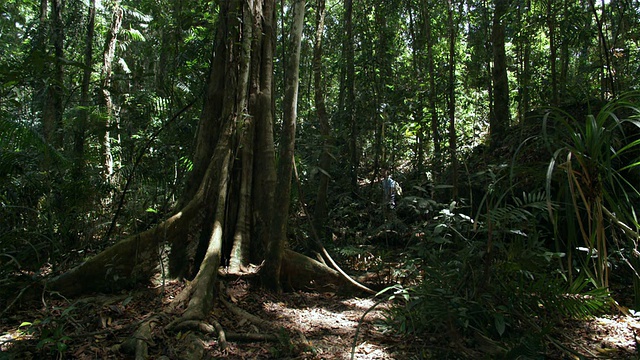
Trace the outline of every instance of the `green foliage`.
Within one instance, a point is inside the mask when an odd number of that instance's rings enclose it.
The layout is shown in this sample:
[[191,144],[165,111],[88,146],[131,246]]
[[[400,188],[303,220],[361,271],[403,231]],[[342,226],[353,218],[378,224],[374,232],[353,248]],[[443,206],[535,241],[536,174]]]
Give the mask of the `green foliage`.
[[[630,93],[605,105],[597,114],[589,114],[583,119],[574,118],[571,114],[554,108],[545,117],[544,135],[554,155],[548,167],[546,186],[549,198],[564,206],[553,214],[556,236],[565,238],[570,269],[573,251],[583,245],[588,251],[587,256],[577,257],[582,269],[592,274],[599,286],[608,287],[609,283],[610,262],[609,253],[614,239],[620,236],[624,240],[627,256],[634,257],[632,251],[637,248],[640,228],[635,208],[640,195],[637,183],[640,155],[640,130],[638,93]],[[561,232],[559,222],[565,220],[572,225],[565,234]],[[555,176],[558,171],[564,176],[559,181],[558,190],[553,188]],[[551,127],[555,127],[555,132],[551,132]]]
[[46,354],[51,355],[55,355],[59,358],[63,358],[68,349],[69,343],[72,339],[69,335],[68,325],[74,321],[74,314],[77,310],[76,306],[71,305],[65,308],[53,308],[51,312],[47,316],[32,322],[23,322],[19,328],[26,333],[32,335],[37,341],[35,348],[42,355]]
[[545,350],[544,344],[553,333],[553,328],[561,319],[590,317],[607,309],[610,304],[610,296],[606,289],[593,287],[589,278],[583,275],[572,283],[566,282],[558,266],[563,253],[554,252],[546,246],[545,232],[540,229],[548,215],[546,193],[540,191],[510,198],[502,193],[490,194],[483,200],[482,212],[474,219],[463,214],[455,204],[448,204],[423,230],[425,234],[412,249],[421,259],[422,282],[418,285],[407,289],[405,299],[392,308],[387,319],[387,325],[402,333],[408,333],[441,341],[445,338],[463,339],[459,348],[452,347],[448,351],[452,353],[463,352],[466,357],[514,358],[518,356],[537,357],[544,356]]

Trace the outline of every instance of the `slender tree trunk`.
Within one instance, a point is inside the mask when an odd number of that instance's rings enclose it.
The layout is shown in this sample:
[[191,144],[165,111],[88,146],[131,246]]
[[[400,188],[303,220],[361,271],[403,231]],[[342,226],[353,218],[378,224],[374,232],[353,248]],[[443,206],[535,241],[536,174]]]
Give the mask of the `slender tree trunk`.
[[[559,97],[563,97],[567,95],[566,87],[568,78],[569,65],[570,61],[569,54],[569,41],[566,39],[571,35],[568,34],[569,22],[565,20],[566,21],[561,21],[561,35],[558,37],[561,39],[560,50],[560,59],[561,67],[559,79],[558,83],[559,87]],[[566,19],[570,17],[569,10],[568,0],[563,0],[562,3],[563,9],[563,13],[562,18]]]
[[80,179],[84,171],[84,153],[86,133],[90,113],[89,109],[90,105],[90,97],[89,90],[93,64],[93,41],[95,30],[95,12],[96,14],[95,0],[91,0],[89,4],[87,19],[87,32],[85,40],[84,69],[82,80],[80,100],[81,111],[78,118],[74,135],[75,171],[75,175],[76,179]]
[[[530,104],[530,94],[531,74],[530,72],[531,44],[529,36],[525,36],[524,41],[523,48],[523,61],[521,79],[521,111],[522,119],[524,119],[529,110]],[[526,14],[524,16],[528,19],[531,15],[530,16],[531,8],[531,1],[527,0],[526,10]],[[526,34],[530,33],[528,30]]]
[[332,142],[331,137],[331,129],[326,108],[324,94],[324,86],[322,76],[322,43],[324,31],[325,11],[325,0],[317,0],[316,5],[316,31],[315,35],[313,59],[314,91],[314,99],[320,132],[322,139],[322,150],[319,160],[320,178],[316,200],[314,216],[314,226],[322,238],[326,238],[327,232],[326,222],[328,215],[327,195],[329,182],[331,178],[330,174]]
[[112,66],[115,55],[118,34],[120,30],[123,18],[123,10],[118,0],[113,3],[113,11],[111,23],[105,44],[103,55],[102,82],[102,94],[106,113],[105,130],[102,143],[103,157],[103,177],[108,182],[112,182],[114,173],[114,160],[111,147],[111,130],[114,123],[115,107],[111,93],[112,81]]
[[[416,140],[415,150],[414,169],[421,175],[424,171],[424,147],[425,137],[423,115],[423,108],[421,103],[418,99],[414,105],[414,117],[418,123],[418,130],[416,131],[415,142]],[[409,31],[411,40],[412,60],[412,66],[417,79],[416,91],[422,87],[422,71],[419,51],[423,46],[422,41],[419,41],[416,32],[416,22],[413,8],[409,7]]]
[[452,197],[453,199],[457,199],[458,191],[458,172],[457,149],[457,138],[455,126],[455,112],[456,108],[455,89],[455,74],[456,62],[455,51],[456,49],[457,25],[454,20],[454,13],[455,9],[453,1],[449,0],[448,3],[449,41],[449,82],[448,86],[449,130],[449,149],[451,165]]
[[490,130],[491,146],[496,146],[499,140],[503,138],[510,120],[509,99],[509,91],[506,62],[505,39],[505,25],[503,19],[507,12],[509,5],[509,0],[494,0],[495,7],[492,30],[493,58],[494,62],[493,73],[494,114],[490,122]]
[[[43,131],[45,139],[56,148],[60,149],[63,145],[63,128],[62,130],[63,108],[64,70],[62,61],[64,57],[64,32],[62,18],[63,4],[62,0],[51,0],[51,43],[53,47],[53,72],[50,83],[48,84],[43,112]],[[42,2],[43,6],[46,6],[46,2]]]
[[558,106],[558,96],[557,73],[557,60],[556,29],[556,10],[554,5],[554,1],[549,1],[547,4],[547,18],[549,35],[550,47],[550,59],[551,83],[552,91],[551,98],[551,102],[553,106]]
[[595,7],[595,0],[589,0],[590,7],[595,19],[597,27],[601,49],[600,56],[601,54],[601,79],[602,83],[601,90],[601,97],[605,99],[610,97],[615,98],[616,94],[614,80],[613,70],[611,66],[610,47],[607,41],[603,20],[605,9],[605,1],[603,0],[601,4],[602,10],[602,19]]
[[427,57],[429,77],[429,106],[431,117],[431,135],[433,143],[433,152],[432,156],[433,160],[433,181],[438,183],[441,169],[441,150],[438,112],[437,109],[437,97],[436,78],[434,52],[433,48],[435,44],[431,23],[432,19],[431,12],[429,7],[430,5],[425,2],[423,4],[422,11],[425,24],[425,29],[427,41]]
[[346,110],[347,122],[349,125],[349,139],[350,177],[350,184],[353,192],[357,192],[358,188],[358,175],[359,159],[357,146],[358,130],[355,114],[355,60],[353,32],[353,0],[344,0],[345,13],[344,17],[345,25],[344,51],[346,56]]

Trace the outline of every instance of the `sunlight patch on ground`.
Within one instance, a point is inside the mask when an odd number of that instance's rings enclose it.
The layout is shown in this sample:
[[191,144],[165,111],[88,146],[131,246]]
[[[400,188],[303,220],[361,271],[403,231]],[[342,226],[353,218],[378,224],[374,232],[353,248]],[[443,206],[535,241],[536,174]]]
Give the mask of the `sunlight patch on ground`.
[[345,328],[354,329],[357,325],[357,321],[352,320],[344,312],[337,312],[324,308],[315,308],[317,307],[298,309],[293,309],[288,307],[284,304],[279,302],[264,302],[264,310],[275,315],[278,319],[283,318],[287,318],[293,323],[298,324],[299,328],[303,332]]
[[8,331],[4,334],[0,336],[0,352],[4,352],[9,350],[13,344],[19,341],[31,339],[33,338],[31,334],[26,334],[23,330],[19,329],[13,329]]
[[[302,332],[314,349],[315,354],[314,359],[350,359],[353,341],[359,321],[364,313],[375,304],[375,300],[355,298],[340,300],[332,304],[326,303],[316,303],[310,302],[308,306],[292,307],[282,302],[267,301],[263,303],[263,309],[284,324],[294,325],[296,329]],[[367,315],[359,331],[357,344],[354,359],[391,359],[395,358],[384,345],[380,343],[380,334],[376,332],[372,320],[382,318],[378,308]]]
[[[602,349],[632,348],[636,346],[634,336],[634,332],[640,330],[640,324],[637,318],[629,316],[611,316],[607,317],[599,317],[588,323],[585,326],[591,330],[591,334],[597,334],[592,340],[599,341]],[[604,327],[605,331],[602,330]]]
[[[361,310],[365,311],[372,307],[377,303],[373,299],[351,298],[350,299],[346,299],[341,301],[341,303],[352,308]],[[383,306],[379,305],[378,304],[377,308],[381,308]]]
[[576,324],[572,325],[568,325],[566,329],[571,339],[575,342],[572,347],[579,351],[584,350],[589,351],[590,356],[601,356],[617,358],[628,358],[629,354],[636,352],[636,335],[640,330],[640,319],[632,316],[616,315],[599,317],[588,320],[580,321]]

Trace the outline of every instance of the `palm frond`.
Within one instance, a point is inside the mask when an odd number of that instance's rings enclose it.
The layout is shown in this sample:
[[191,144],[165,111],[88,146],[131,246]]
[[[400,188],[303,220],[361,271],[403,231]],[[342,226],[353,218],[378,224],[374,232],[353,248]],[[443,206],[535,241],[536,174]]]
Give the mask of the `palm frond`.
[[33,128],[22,123],[4,118],[0,118],[0,173],[11,173],[26,157],[33,159],[45,153],[52,161],[60,163],[67,163],[68,161],[61,153],[50,144]]

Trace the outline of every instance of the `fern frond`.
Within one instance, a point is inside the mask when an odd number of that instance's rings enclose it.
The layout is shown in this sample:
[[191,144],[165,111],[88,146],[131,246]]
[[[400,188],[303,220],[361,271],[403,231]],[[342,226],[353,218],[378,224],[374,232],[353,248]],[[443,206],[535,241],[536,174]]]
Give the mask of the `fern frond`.
[[33,158],[41,154],[47,154],[54,162],[67,163],[68,161],[61,153],[50,144],[33,128],[22,123],[4,118],[0,118],[0,172],[9,173],[18,165],[17,161],[25,156]]

